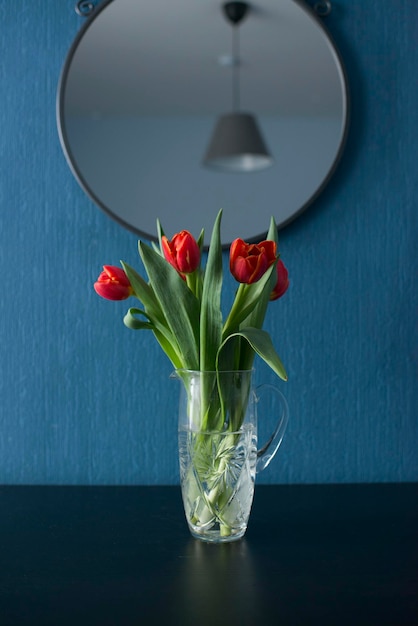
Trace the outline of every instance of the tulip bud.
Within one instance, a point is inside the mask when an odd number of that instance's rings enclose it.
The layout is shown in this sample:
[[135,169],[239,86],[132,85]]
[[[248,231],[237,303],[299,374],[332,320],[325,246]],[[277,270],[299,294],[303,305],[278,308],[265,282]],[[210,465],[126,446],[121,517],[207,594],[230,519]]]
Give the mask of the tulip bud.
[[232,242],[230,250],[230,270],[235,279],[241,283],[251,284],[258,281],[276,260],[276,243],[271,240],[266,240],[256,244],[249,244],[239,238]]
[[97,280],[94,284],[95,291],[103,298],[111,300],[125,300],[133,294],[133,289],[128,278],[123,269],[115,266],[103,266],[104,271],[99,276]]
[[184,230],[179,233],[174,235],[170,242],[166,236],[162,236],[161,243],[165,259],[181,274],[189,274],[195,271],[198,267],[200,263],[200,249],[194,237],[188,231]]
[[277,275],[277,279],[276,284],[270,296],[270,301],[276,300],[282,296],[287,290],[289,286],[288,271],[285,266],[283,262],[279,259],[276,266]]

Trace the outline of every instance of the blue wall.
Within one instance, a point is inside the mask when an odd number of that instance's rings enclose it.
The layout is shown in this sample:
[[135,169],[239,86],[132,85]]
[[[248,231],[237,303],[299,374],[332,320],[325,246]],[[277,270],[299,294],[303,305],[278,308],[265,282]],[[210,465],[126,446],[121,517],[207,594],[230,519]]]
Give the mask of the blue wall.
[[[67,50],[83,20],[74,13],[75,0],[22,0],[12,3],[0,0],[1,61],[0,148],[1,289],[0,302],[1,372],[0,381],[0,483],[134,484],[173,483],[177,481],[176,438],[177,383],[168,380],[171,367],[150,334],[129,332],[121,322],[127,304],[106,302],[95,295],[91,286],[104,263],[117,263],[120,258],[137,266],[136,237],[113,222],[90,202],[72,177],[61,150],[55,124],[55,100],[58,78]],[[281,384],[292,410],[289,428],[279,456],[260,477],[260,482],[287,483],[402,481],[418,480],[417,287],[417,89],[417,0],[369,0],[361,3],[333,0],[333,12],[326,20],[345,61],[352,92],[352,125],[345,155],[329,187],[309,210],[281,233],[281,250],[291,275],[291,290],[269,313],[267,325],[289,370],[290,382]],[[258,366],[258,380],[271,380],[270,373]]]

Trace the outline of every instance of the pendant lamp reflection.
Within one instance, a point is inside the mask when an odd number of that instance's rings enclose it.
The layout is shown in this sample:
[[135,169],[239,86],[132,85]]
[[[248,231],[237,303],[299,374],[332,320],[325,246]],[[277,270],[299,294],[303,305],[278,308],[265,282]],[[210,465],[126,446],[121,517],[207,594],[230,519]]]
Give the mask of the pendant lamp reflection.
[[248,4],[244,2],[229,2],[222,5],[226,17],[233,26],[232,84],[233,102],[233,112],[221,116],[217,122],[203,160],[205,166],[219,171],[244,173],[261,170],[272,165],[273,161],[262,136],[255,116],[250,113],[239,112],[239,40],[238,25],[247,13],[248,9]]
[[204,164],[209,167],[223,171],[234,172],[249,172],[263,169],[272,165],[273,160],[267,149],[254,116],[248,113],[229,113],[221,116],[218,120],[204,159]]

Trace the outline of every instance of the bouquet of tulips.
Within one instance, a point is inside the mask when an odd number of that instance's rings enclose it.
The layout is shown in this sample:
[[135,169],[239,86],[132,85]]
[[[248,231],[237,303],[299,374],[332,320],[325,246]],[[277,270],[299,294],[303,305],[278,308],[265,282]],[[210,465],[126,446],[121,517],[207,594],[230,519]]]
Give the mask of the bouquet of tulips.
[[176,370],[218,371],[251,369],[254,355],[258,354],[282,380],[287,380],[285,369],[267,332],[262,329],[268,303],[281,297],[289,287],[288,272],[278,253],[277,228],[272,217],[266,241],[250,245],[238,238],[231,244],[229,267],[232,274],[239,284],[231,310],[224,321],[221,309],[221,298],[223,271],[220,231],[222,212],[220,210],[215,222],[208,251],[206,266],[202,268],[203,230],[197,240],[185,229],[169,240],[157,220],[159,244],[148,245],[139,241],[139,253],[148,276],[148,282],[126,263],[122,262],[122,268],[106,265],[94,285],[96,292],[105,299],[122,300],[132,296],[138,299],[143,307],[131,307],[123,319],[127,328],[151,330]]
[[[139,253],[148,277],[147,281],[127,264],[122,262],[122,268],[105,265],[94,287],[99,296],[112,300],[121,300],[134,296],[142,305],[129,309],[124,318],[125,326],[135,330],[143,329],[152,331],[184,384],[187,395],[186,419],[189,426],[187,434],[187,462],[180,461],[181,481],[186,514],[190,527],[199,533],[200,529],[217,528],[223,537],[232,536],[241,510],[240,498],[235,498],[237,486],[236,450],[243,431],[250,391],[249,385],[242,382],[251,380],[241,375],[251,370],[255,354],[259,355],[281,379],[288,379],[284,367],[267,332],[262,329],[268,303],[281,297],[287,290],[289,283],[287,269],[279,257],[276,225],[272,217],[266,240],[254,245],[237,238],[230,247],[229,269],[239,284],[229,313],[224,320],[221,309],[221,297],[223,272],[220,230],[222,210],[215,221],[205,264],[202,268],[203,230],[197,240],[187,231],[182,231],[169,240],[157,220],[159,245],[139,243]],[[181,439],[183,434],[179,428],[179,447],[184,449]],[[200,386],[196,388],[197,372]],[[190,374],[195,382],[190,385]],[[227,374],[228,385],[222,373]]]

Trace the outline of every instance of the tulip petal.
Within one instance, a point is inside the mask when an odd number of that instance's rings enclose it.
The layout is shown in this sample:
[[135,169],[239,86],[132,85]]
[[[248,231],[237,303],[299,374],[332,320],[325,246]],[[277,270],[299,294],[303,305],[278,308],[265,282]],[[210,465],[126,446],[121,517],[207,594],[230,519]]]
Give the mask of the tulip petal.
[[265,240],[257,244],[249,244],[238,238],[231,244],[230,251],[230,270],[235,279],[241,283],[252,284],[260,279],[266,271],[276,260],[276,245],[275,241],[269,240]]
[[277,279],[274,287],[270,295],[270,301],[276,300],[283,296],[287,290],[289,286],[288,271],[284,264],[282,260],[279,260],[276,267],[276,277]]
[[184,230],[176,234],[170,242],[164,234],[161,238],[161,245],[165,259],[181,274],[189,274],[194,272],[200,264],[200,247],[192,235],[188,231]]
[[95,291],[103,298],[111,300],[123,300],[133,295],[133,290],[128,278],[122,268],[114,266],[103,266],[103,270],[94,284]]

